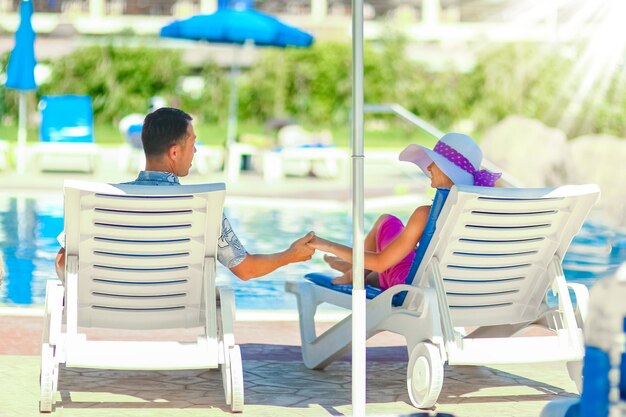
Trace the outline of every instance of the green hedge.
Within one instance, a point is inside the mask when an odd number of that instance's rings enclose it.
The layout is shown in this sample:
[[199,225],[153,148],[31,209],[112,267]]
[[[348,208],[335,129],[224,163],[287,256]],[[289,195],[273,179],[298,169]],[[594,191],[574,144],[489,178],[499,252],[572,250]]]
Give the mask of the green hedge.
[[181,54],[177,51],[147,48],[133,48],[105,46],[79,49],[63,58],[52,62],[52,75],[50,81],[39,89],[41,94],[84,94],[92,96],[95,118],[100,121],[115,121],[127,114],[137,112],[145,112],[148,106],[149,98],[156,95],[167,94],[175,90],[178,77],[188,71],[182,60]]
[[[517,44],[486,48],[477,55],[475,66],[467,73],[451,70],[435,71],[406,54],[406,39],[392,35],[387,38],[365,46],[365,101],[371,103],[397,102],[445,131],[461,121],[470,119],[479,133],[510,114],[518,114],[539,119],[552,126],[559,126],[568,115],[564,113],[574,98],[581,79],[569,76],[584,51],[571,45]],[[208,61],[200,71],[187,68],[177,50],[104,46],[84,48],[51,63],[52,75],[50,82],[40,88],[37,94],[90,94],[93,98],[97,121],[115,123],[126,114],[145,111],[149,97],[161,95],[197,116],[200,122],[224,124],[227,118],[230,87],[229,70]],[[242,71],[239,81],[239,120],[260,123],[272,117],[293,117],[308,126],[342,126],[348,123],[351,104],[351,45],[342,43],[317,43],[310,49],[264,49],[255,65]],[[605,133],[626,137],[626,97],[624,93],[622,69],[611,74],[604,97],[591,94],[580,103],[581,111],[573,116],[567,132],[570,137],[586,133]],[[188,97],[179,88],[179,77],[192,74],[204,78],[205,86],[199,97]],[[14,93],[0,87],[0,115],[15,115],[17,103]],[[6,63],[6,55],[0,58],[0,64]]]

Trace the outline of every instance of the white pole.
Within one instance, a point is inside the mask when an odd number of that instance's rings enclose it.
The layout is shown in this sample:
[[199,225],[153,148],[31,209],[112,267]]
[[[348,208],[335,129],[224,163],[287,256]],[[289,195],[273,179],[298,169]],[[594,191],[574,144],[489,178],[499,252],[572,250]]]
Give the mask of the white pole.
[[105,4],[104,0],[89,0],[89,7],[90,17],[93,18],[100,18],[104,16],[105,14]]
[[318,22],[322,21],[327,18],[328,12],[328,0],[311,0],[311,16],[314,21]]
[[26,92],[20,90],[19,97],[19,112],[18,131],[16,155],[16,168],[18,173],[24,173],[26,166],[26,155],[27,133],[27,99]]
[[229,110],[227,130],[227,143],[226,141],[227,148],[236,142],[238,110],[238,80],[240,72],[240,68],[238,62],[234,61],[231,67],[230,79],[231,83],[229,103]]
[[353,220],[353,283],[352,306],[352,411],[354,417],[365,417],[366,391],[366,300],[364,286],[364,176],[363,101],[363,0],[353,0],[352,9],[352,62],[352,115],[352,176],[353,200],[352,204]]
[[422,23],[427,26],[432,27],[438,26],[440,22],[440,18],[441,4],[440,0],[423,0],[422,3]]
[[215,12],[217,8],[217,0],[200,0],[200,12],[203,14],[209,14]]

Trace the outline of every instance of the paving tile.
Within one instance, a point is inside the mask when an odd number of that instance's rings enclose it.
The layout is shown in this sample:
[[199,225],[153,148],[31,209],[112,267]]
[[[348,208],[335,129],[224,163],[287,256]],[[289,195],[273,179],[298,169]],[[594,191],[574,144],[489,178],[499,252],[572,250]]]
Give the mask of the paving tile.
[[[232,416],[225,402],[221,374],[218,370],[165,371],[118,371],[95,369],[74,369],[61,366],[58,400],[54,416],[69,417],[159,417]],[[242,349],[244,355],[245,417],[313,417],[351,415],[351,365],[348,357],[332,364],[322,371],[308,370],[297,358],[298,346],[244,342]],[[446,366],[444,384],[436,411],[450,413],[458,417],[536,417],[547,402],[558,397],[572,397],[575,387],[568,377],[563,362],[537,365]],[[405,415],[418,411],[410,405],[406,388],[406,349],[399,347],[373,347],[367,367],[368,376],[367,415]],[[37,417],[39,360],[37,356],[0,355],[0,417]],[[299,343],[298,323],[255,323],[246,326],[264,328],[264,332],[257,330],[257,334],[279,334],[287,340],[286,334]]]

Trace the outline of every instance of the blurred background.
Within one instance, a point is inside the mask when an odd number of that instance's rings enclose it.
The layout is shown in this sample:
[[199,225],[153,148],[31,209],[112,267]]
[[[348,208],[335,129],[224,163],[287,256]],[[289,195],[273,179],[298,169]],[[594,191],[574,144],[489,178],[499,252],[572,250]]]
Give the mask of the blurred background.
[[[611,273],[626,257],[626,0],[365,0],[364,103],[394,103],[395,114],[365,113],[366,184],[392,194],[423,194],[424,179],[411,170],[397,170],[397,155],[409,142],[433,146],[438,132],[459,131],[478,139],[487,159],[526,187],[560,186],[566,184],[597,183],[603,196],[564,263],[569,279],[594,279]],[[47,95],[78,94],[88,96],[93,106],[97,155],[109,158],[95,170],[103,181],[128,180],[143,164],[123,162],[116,173],[115,159],[131,151],[142,154],[137,137],[122,133],[139,124],[150,109],[166,104],[192,113],[200,142],[194,163],[199,174],[192,181],[222,180],[224,176],[200,167],[200,161],[215,160],[215,148],[225,148],[230,114],[237,115],[237,146],[227,146],[229,155],[236,155],[236,176],[225,175],[232,191],[240,177],[245,195],[267,188],[251,175],[239,176],[239,159],[276,151],[275,146],[300,145],[303,135],[322,147],[313,151],[341,151],[347,161],[350,134],[351,88],[351,0],[33,0],[37,88],[21,95],[27,102],[28,150],[35,151],[40,140],[40,99]],[[7,197],[0,194],[0,237],[5,236],[4,256],[17,275],[41,277],[33,281],[40,291],[27,289],[31,280],[8,279],[6,299],[17,300],[41,297],[58,246],[55,238],[63,225],[59,184],[66,175],[35,175],[35,164],[26,164],[26,173],[12,172],[10,148],[17,148],[20,91],[5,88],[8,58],[20,20],[18,0],[0,0],[0,172],[0,188],[9,189]],[[261,48],[250,44],[230,45],[160,37],[161,28],[180,18],[215,12],[223,2],[242,2],[244,7],[257,8],[315,36],[311,48]],[[259,212],[257,207],[232,217],[250,219],[247,241],[285,245],[264,236],[293,227],[294,239],[303,224],[315,224],[316,219],[329,222],[312,228],[337,232],[336,241],[344,238],[350,218],[344,212],[302,220],[303,210],[285,209],[283,214]],[[338,167],[332,175],[320,174],[305,161],[304,169],[274,184],[289,185],[307,198],[348,186]],[[55,191],[56,201],[46,207],[42,202],[10,196],[26,183]],[[262,280],[257,291],[283,297],[283,276],[275,276],[273,288]],[[237,111],[232,112],[232,69],[239,68]],[[277,219],[264,230],[256,217]],[[292,176],[318,177],[304,186]],[[39,224],[45,224],[43,238],[37,238]],[[281,140],[278,132],[293,127]],[[216,171],[228,165],[218,160]],[[32,263],[46,257],[42,267]],[[274,251],[259,245],[258,251]]]
[[[382,149],[394,156],[409,143],[434,144],[436,131],[458,131],[469,134],[480,142],[486,157],[525,186],[555,186],[564,184],[595,183],[602,187],[602,211],[612,224],[626,227],[626,56],[626,0],[366,0],[364,10],[365,55],[364,82],[365,104],[393,103],[401,108],[395,114],[367,113],[365,120],[365,150]],[[33,0],[37,89],[26,95],[29,145],[39,141],[40,112],[37,107],[43,95],[79,94],[91,96],[95,123],[94,135],[97,145],[117,146],[126,142],[120,127],[127,115],[145,115],[156,98],[170,106],[179,107],[194,115],[196,131],[203,145],[220,147],[235,141],[263,150],[282,143],[277,132],[286,124],[298,124],[302,132],[318,132],[314,142],[348,148],[350,137],[351,76],[351,0]],[[160,37],[160,29],[172,22],[198,14],[210,14],[222,7],[253,8],[270,14],[315,36],[311,48],[260,48],[249,43],[233,45]],[[0,0],[0,142],[6,148],[17,141],[19,91],[5,88],[6,66],[19,20],[19,0]],[[233,67],[241,71],[237,77],[238,101],[231,100]],[[237,116],[236,138],[228,132],[229,113]],[[420,120],[433,128],[419,129]]]
[[[117,124],[126,114],[147,112],[150,97],[163,96],[171,106],[180,106],[195,116],[203,141],[218,144],[224,140],[228,115],[229,69],[234,62],[243,68],[239,84],[239,134],[261,133],[268,119],[293,118],[306,127],[329,127],[337,145],[348,145],[351,87],[350,0],[267,0],[254,2],[254,6],[316,36],[312,49],[281,49],[231,46],[158,38],[159,29],[172,20],[215,11],[217,0],[35,0],[32,22],[37,35],[36,47],[38,91],[29,96],[29,141],[37,141],[37,102],[43,94],[85,94],[93,97],[97,143],[123,143]],[[537,120],[549,127],[559,128],[570,138],[594,133],[626,137],[626,36],[622,19],[626,14],[626,3],[622,0],[368,0],[365,6],[365,103],[397,103],[443,130],[462,130],[479,138],[491,127],[512,114]],[[6,64],[19,20],[18,0],[0,0],[0,137],[11,141],[17,128],[18,92],[4,88]],[[366,122],[368,146],[394,147],[415,139],[420,133],[412,126],[390,116],[368,115]]]

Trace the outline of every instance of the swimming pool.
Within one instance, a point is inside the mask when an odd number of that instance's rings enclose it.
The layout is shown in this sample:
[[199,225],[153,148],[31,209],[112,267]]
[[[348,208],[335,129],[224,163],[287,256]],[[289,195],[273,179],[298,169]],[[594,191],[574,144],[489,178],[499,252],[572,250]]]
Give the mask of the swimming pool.
[[[3,284],[0,288],[0,306],[41,306],[44,302],[46,280],[55,278],[54,261],[59,245],[56,238],[63,228],[62,196],[53,193],[34,196],[0,196],[0,249],[3,253],[6,271]],[[349,244],[351,240],[351,219],[349,211],[336,211],[282,207],[278,209],[262,208],[252,205],[228,206],[225,211],[237,234],[250,253],[269,253],[284,250],[291,242],[310,230],[314,230],[321,236]],[[564,260],[563,264],[567,279],[590,285],[597,279],[611,274],[621,262],[626,262],[626,235],[597,224],[587,223],[576,237]],[[262,278],[246,282],[240,281],[225,268],[218,264],[218,283],[229,283],[234,289],[238,309],[275,311],[296,309],[295,297],[284,292],[284,282],[288,279],[298,279],[308,272],[329,270],[318,252],[310,262],[288,265]],[[365,216],[365,226],[367,230],[380,213],[368,212]],[[410,216],[410,209],[392,211],[405,221]]]

